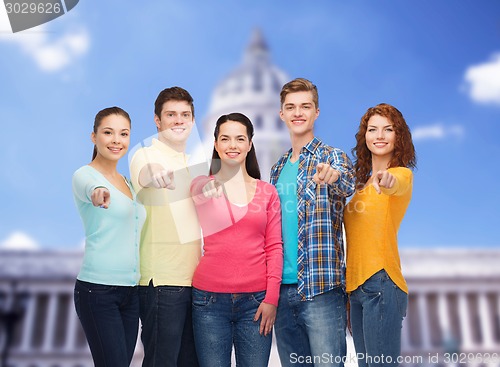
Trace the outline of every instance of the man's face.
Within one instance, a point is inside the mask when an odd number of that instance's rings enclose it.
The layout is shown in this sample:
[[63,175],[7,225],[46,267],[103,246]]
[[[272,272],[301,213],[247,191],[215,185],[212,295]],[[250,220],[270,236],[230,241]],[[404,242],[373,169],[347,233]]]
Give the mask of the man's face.
[[182,144],[186,142],[191,132],[191,130],[194,124],[194,119],[191,108],[188,102],[171,100],[164,103],[162,109],[160,116],[155,115],[154,119],[157,126],[160,140],[172,144]]
[[319,110],[313,101],[312,92],[306,91],[296,92],[287,94],[281,107],[280,114],[281,119],[285,122],[291,134],[298,136],[313,134],[314,123],[319,115]]

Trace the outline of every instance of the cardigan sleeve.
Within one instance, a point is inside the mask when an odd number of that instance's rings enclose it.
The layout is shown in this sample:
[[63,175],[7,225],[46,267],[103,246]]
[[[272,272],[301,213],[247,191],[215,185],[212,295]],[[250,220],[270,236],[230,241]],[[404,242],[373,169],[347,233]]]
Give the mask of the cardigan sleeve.
[[387,195],[391,195],[400,196],[406,193],[408,189],[412,187],[413,175],[411,170],[405,167],[397,167],[393,168],[389,168],[388,171],[394,176],[396,180],[394,186],[389,189],[381,187],[381,192]]
[[72,181],[72,188],[75,198],[82,202],[86,202],[91,203],[91,197],[92,193],[97,187],[102,187],[107,188],[104,182],[100,181],[97,177],[86,172],[80,169],[73,174]]
[[266,212],[267,214],[267,220],[265,244],[267,275],[267,282],[266,295],[264,302],[278,306],[279,292],[282,279],[283,263],[283,248],[280,203],[278,194],[274,186],[267,184],[265,188],[271,192]]

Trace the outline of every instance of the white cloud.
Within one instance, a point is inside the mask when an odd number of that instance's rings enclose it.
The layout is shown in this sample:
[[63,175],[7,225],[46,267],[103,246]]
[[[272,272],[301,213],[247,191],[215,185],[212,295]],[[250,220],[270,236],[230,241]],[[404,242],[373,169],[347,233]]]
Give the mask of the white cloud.
[[481,64],[471,66],[466,70],[464,78],[466,83],[466,90],[472,100],[476,102],[488,104],[491,103],[496,104],[500,104],[500,53],[497,53],[488,61]]
[[90,45],[90,38],[86,29],[82,27],[68,31],[64,34],[52,33],[47,31],[49,22],[23,32],[12,33],[6,12],[0,11],[0,42],[8,42],[19,46],[22,51],[33,59],[41,70],[49,72],[54,72],[62,69],[78,58],[85,54],[88,50]]
[[45,44],[40,46],[36,45],[33,54],[33,56],[42,70],[51,71],[55,71],[63,68],[71,62],[75,58],[85,53],[89,46],[89,39],[86,31],[81,30],[63,36],[51,44]]
[[463,137],[465,130],[463,126],[459,125],[444,125],[439,123],[437,124],[417,127],[412,130],[412,137],[414,141],[423,140],[441,140],[452,137],[459,139]]
[[11,29],[8,17],[7,12],[4,6],[4,5],[3,1],[0,6],[0,34],[6,33],[8,32],[12,32],[12,29]]
[[14,231],[4,240],[0,242],[0,248],[4,249],[23,250],[35,250],[39,249],[39,244],[31,237],[25,233],[20,231]]

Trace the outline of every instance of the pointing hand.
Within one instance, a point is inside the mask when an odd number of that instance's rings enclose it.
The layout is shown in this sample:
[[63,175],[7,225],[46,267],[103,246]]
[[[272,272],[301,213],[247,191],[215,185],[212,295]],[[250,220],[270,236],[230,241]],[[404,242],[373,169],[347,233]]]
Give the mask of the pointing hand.
[[318,184],[332,184],[338,180],[340,176],[340,173],[329,165],[325,163],[319,163],[316,168],[316,172],[313,177],[313,180]]
[[100,207],[106,209],[109,207],[110,201],[110,193],[108,189],[104,187],[98,187],[92,192],[91,197],[92,204],[97,207]]
[[396,180],[394,176],[386,170],[379,170],[381,171],[377,171],[373,178],[372,184],[379,195],[381,192],[380,186],[389,189],[393,187],[395,183]]
[[202,189],[202,191],[203,195],[207,198],[218,198],[222,196],[223,192],[223,187],[221,183],[215,179],[211,179]]
[[158,189],[165,188],[172,190],[175,189],[174,173],[173,170],[164,169],[154,173],[152,176],[152,186]]

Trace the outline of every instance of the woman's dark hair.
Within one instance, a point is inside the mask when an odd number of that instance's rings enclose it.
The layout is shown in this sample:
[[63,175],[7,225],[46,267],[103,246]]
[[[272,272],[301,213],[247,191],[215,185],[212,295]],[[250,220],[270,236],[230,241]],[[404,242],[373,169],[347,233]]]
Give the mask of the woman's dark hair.
[[[111,115],[117,115],[122,116],[128,120],[131,125],[131,120],[129,115],[126,111],[119,107],[114,106],[116,107],[110,107],[100,110],[96,115],[94,121],[93,132],[96,134],[99,127],[103,119]],[[94,148],[92,157],[92,161],[96,158],[97,154],[97,149],[95,145],[94,144]]]
[[372,158],[371,153],[366,144],[366,133],[369,119],[376,114],[386,118],[392,123],[395,133],[395,142],[393,155],[389,163],[389,168],[396,167],[406,167],[411,169],[416,167],[416,154],[412,139],[410,130],[401,112],[393,106],[385,103],[381,103],[368,109],[361,119],[358,131],[356,135],[356,146],[351,150],[355,158],[355,164],[354,166],[357,186],[363,186],[368,180],[372,173]]
[[[214,134],[215,141],[217,141],[219,134],[221,125],[228,121],[234,121],[240,123],[246,127],[247,135],[250,142],[251,142],[254,134],[254,128],[252,123],[248,117],[241,113],[232,113],[220,116],[216,123]],[[245,166],[248,174],[255,179],[260,179],[261,177],[260,170],[255,151],[254,144],[252,144],[251,148],[247,155],[245,162]],[[210,175],[216,174],[220,170],[221,166],[220,156],[214,147],[210,169]]]

